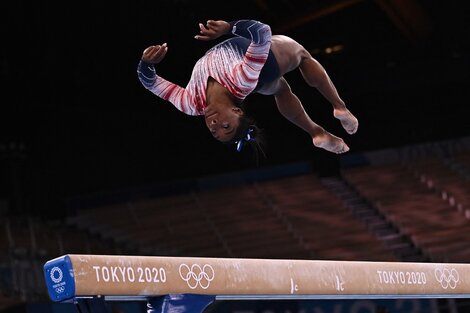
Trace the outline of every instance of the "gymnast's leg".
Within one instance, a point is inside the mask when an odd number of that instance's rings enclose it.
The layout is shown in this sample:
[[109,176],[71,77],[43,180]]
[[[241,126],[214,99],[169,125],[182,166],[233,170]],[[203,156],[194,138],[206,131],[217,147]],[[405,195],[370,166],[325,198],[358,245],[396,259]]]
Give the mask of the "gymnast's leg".
[[259,93],[266,94],[274,94],[275,99],[278,109],[283,116],[290,121],[310,134],[314,145],[334,153],[342,153],[346,152],[350,149],[342,139],[333,135],[311,120],[297,96],[293,93],[289,85],[285,79],[282,76],[281,78],[264,89],[259,91]]
[[301,45],[290,37],[279,35],[275,35],[272,39],[272,44],[271,48],[277,60],[281,74],[282,75],[295,69],[299,68],[305,81],[309,86],[317,88],[320,93],[332,104],[334,116],[339,119],[344,129],[350,134],[354,134],[358,128],[358,120],[347,108],[344,102],[340,97],[333,83],[329,77],[326,71],[320,63],[312,57],[310,53]]

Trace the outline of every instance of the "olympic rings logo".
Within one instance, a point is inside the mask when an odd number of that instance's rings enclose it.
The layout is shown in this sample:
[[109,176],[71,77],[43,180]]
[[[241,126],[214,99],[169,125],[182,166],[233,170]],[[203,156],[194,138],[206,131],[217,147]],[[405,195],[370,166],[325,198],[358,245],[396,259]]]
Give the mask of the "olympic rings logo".
[[[57,267],[53,267],[50,272],[50,276],[51,280],[55,283],[59,283],[63,278],[63,274],[62,270],[59,267],[55,266]],[[56,273],[58,274],[56,278]]]
[[436,268],[435,271],[435,276],[437,281],[441,284],[442,288],[446,289],[450,287],[451,289],[455,289],[459,280],[459,275],[457,270],[453,268],[450,270],[446,268],[442,269]]
[[207,289],[209,286],[211,281],[214,279],[215,275],[214,269],[210,265],[206,264],[201,267],[200,265],[196,264],[191,265],[191,267],[185,264],[181,264],[179,268],[180,277],[187,283],[189,288],[195,289],[199,286],[204,289]]
[[65,291],[65,286],[62,286],[55,288],[56,293],[61,293]]

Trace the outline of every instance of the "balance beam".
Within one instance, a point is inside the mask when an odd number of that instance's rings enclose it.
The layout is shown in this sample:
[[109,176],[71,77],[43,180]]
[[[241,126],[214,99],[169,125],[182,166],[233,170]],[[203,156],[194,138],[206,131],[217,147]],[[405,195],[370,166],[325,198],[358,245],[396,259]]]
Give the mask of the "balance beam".
[[216,300],[299,299],[357,299],[440,298],[470,298],[470,264],[352,261],[259,259],[173,257],[109,255],[90,255],[68,254],[46,262],[43,269],[47,288],[51,300],[55,302],[64,302],[75,299],[100,296],[108,300],[139,300],[162,295],[177,294],[214,295]]

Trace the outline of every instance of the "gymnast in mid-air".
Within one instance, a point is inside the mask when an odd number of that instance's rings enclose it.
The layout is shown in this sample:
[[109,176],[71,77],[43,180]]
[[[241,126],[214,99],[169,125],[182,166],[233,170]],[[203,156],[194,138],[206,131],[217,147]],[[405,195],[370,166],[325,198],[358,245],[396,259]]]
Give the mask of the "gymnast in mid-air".
[[238,152],[247,144],[259,146],[258,140],[260,132],[253,119],[246,114],[242,105],[245,98],[252,93],[274,96],[278,110],[285,118],[305,131],[310,135],[315,146],[337,154],[349,151],[348,145],[339,137],[335,136],[313,121],[306,112],[300,100],[292,91],[283,75],[298,68],[307,84],[317,89],[333,106],[333,114],[339,121],[348,134],[354,134],[358,128],[358,120],[347,108],[322,65],[300,44],[293,39],[284,35],[272,35],[270,26],[255,20],[239,20],[231,22],[220,20],[209,20],[205,24],[199,23],[200,30],[195,39],[207,41],[216,39],[225,34],[232,34],[233,36],[209,49],[195,64],[189,82],[185,88],[168,81],[156,74],[155,65],[163,60],[168,51],[167,43],[149,46],[144,50],[137,69],[138,77],[144,87],[159,97],[170,102],[180,111],[189,115],[203,115],[208,129],[214,138],[221,142],[235,144]]

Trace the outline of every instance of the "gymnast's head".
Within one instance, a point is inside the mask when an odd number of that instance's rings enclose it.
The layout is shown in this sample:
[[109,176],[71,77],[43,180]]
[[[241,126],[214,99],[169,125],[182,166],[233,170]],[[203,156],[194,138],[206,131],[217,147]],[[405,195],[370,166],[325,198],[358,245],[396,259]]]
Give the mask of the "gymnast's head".
[[213,137],[219,141],[225,144],[235,145],[238,152],[240,152],[248,146],[249,146],[255,150],[255,152],[262,151],[263,139],[262,132],[255,123],[254,119],[245,113],[245,111],[240,107],[235,106],[222,110],[221,110],[214,114],[206,114],[205,117],[206,124]]

